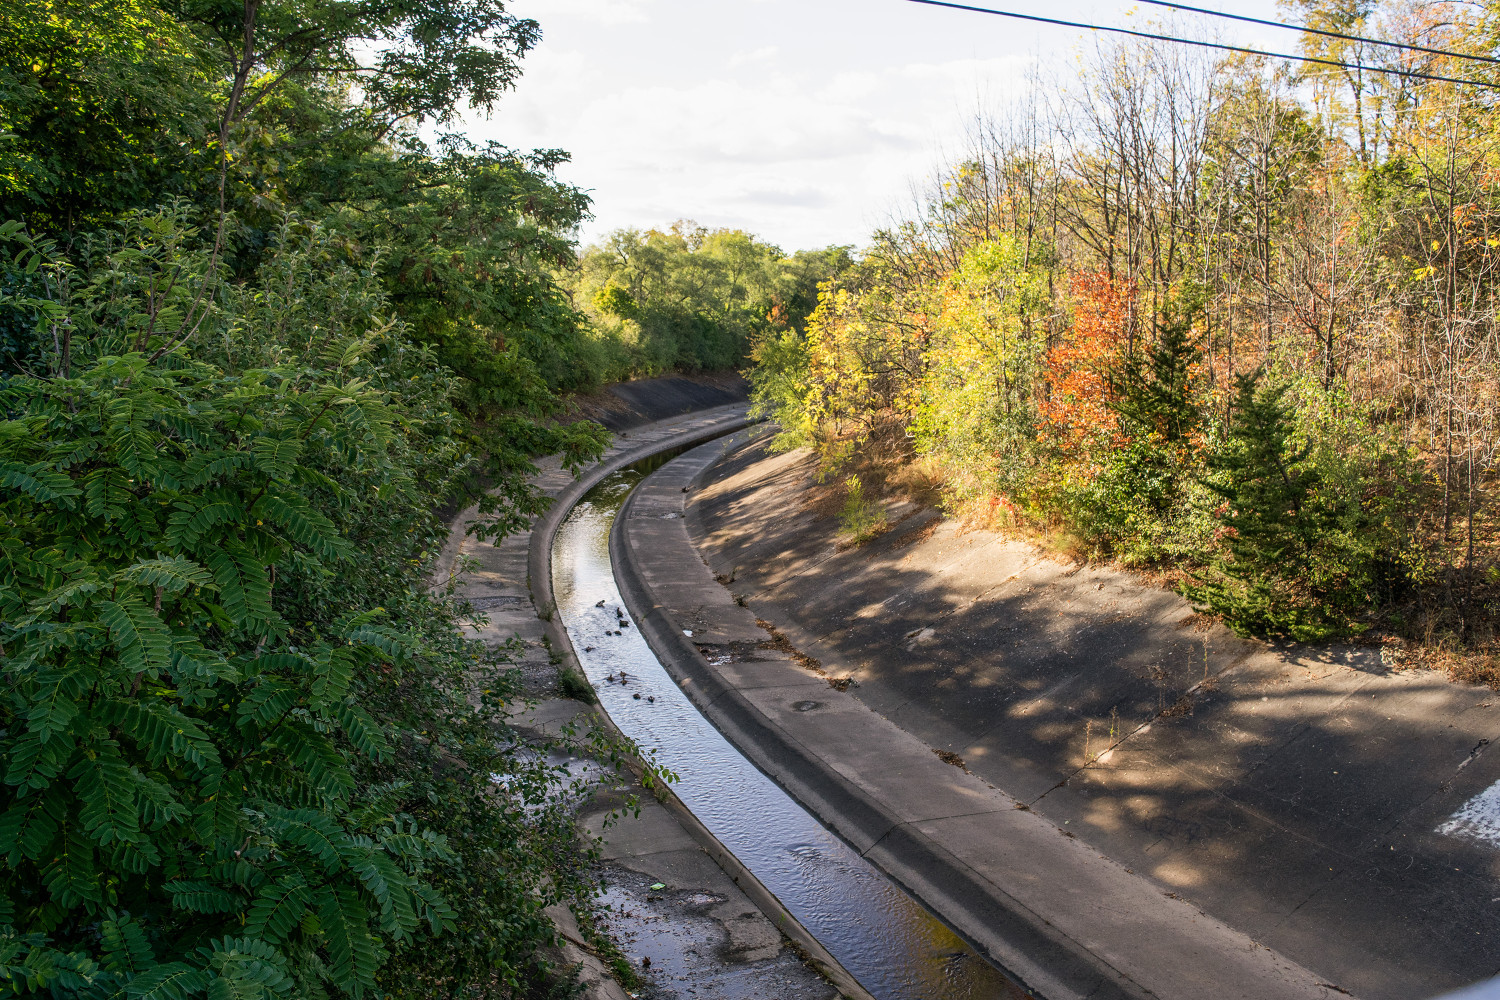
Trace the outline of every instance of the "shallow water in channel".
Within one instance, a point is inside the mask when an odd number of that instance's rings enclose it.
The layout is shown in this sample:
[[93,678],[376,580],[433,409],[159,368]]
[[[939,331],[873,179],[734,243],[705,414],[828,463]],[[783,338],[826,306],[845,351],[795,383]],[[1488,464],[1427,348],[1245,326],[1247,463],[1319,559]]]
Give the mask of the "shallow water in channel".
[[[584,669],[608,714],[623,731],[681,778],[673,787],[680,798],[877,1000],[954,1000],[1022,997],[1027,995],[948,928],[817,821],[732,746],[687,699],[654,656],[627,612],[630,627],[618,628],[618,614],[624,611],[612,572],[607,543],[615,515],[633,487],[665,459],[658,459],[610,475],[580,501],[557,533],[553,548],[553,579],[557,608]],[[629,678],[624,685],[606,680],[623,669]]]

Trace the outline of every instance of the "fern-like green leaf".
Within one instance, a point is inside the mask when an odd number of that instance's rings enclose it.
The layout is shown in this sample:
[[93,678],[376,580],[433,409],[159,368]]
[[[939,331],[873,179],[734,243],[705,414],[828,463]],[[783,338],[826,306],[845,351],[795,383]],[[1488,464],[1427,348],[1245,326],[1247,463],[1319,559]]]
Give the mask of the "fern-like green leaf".
[[113,575],[112,580],[152,587],[160,587],[168,593],[179,593],[191,586],[213,586],[211,574],[204,568],[191,560],[181,557],[159,557],[140,560]]
[[226,938],[213,942],[211,949],[199,948],[198,952],[219,975],[220,979],[210,987],[209,999],[236,1000],[252,997],[290,996],[294,991],[295,983],[285,970],[286,956],[269,943],[251,936]]
[[61,850],[43,870],[44,882],[55,900],[63,906],[71,907],[85,902],[98,904],[103,900],[96,858],[96,848],[81,830],[68,830]]
[[91,837],[102,847],[117,843],[133,843],[141,839],[138,808],[135,797],[136,785],[129,766],[119,755],[118,748],[108,741],[95,741],[95,756],[82,758],[68,773],[81,804],[79,817]]
[[152,948],[139,924],[129,915],[113,914],[100,923],[100,932],[104,955],[102,965],[108,971],[133,975],[139,975],[155,965],[156,961]]
[[162,888],[171,894],[173,906],[178,909],[202,914],[237,912],[243,905],[243,897],[214,884],[200,880],[178,879],[166,883]]
[[253,441],[252,446],[254,452],[256,468],[275,480],[284,481],[290,478],[294,466],[303,446],[301,439],[294,437],[259,436]]
[[117,397],[109,403],[107,437],[117,463],[130,475],[138,479],[149,479],[156,468],[158,458],[154,443],[154,437],[145,426],[151,415],[148,401],[150,397],[131,395]]
[[72,796],[70,789],[54,785],[36,795],[32,795],[15,802],[0,818],[0,843],[7,851],[7,863],[14,869],[22,857],[37,861],[55,849],[59,832],[62,828]]
[[362,625],[347,632],[345,636],[351,642],[370,646],[394,659],[405,659],[411,655],[412,650],[404,638],[392,630],[379,625]]
[[204,970],[190,967],[182,963],[174,962],[161,965],[147,973],[132,980],[125,988],[125,996],[130,1000],[183,1000],[201,993],[207,988],[211,975]]
[[354,789],[355,781],[349,770],[348,761],[329,738],[308,725],[300,722],[286,722],[271,736],[275,743],[323,795],[331,797],[343,796]]
[[380,955],[377,943],[370,933],[366,908],[356,890],[341,887],[326,892],[317,916],[326,941],[332,978],[339,987],[357,998],[373,987]]
[[174,676],[189,677],[204,681],[235,683],[241,679],[239,672],[221,652],[206,648],[197,638],[180,634],[173,637],[173,655],[171,667]]
[[49,450],[49,455],[52,466],[59,470],[73,468],[91,459],[104,444],[99,438],[90,436],[82,439],[72,438],[56,442]]
[[114,522],[124,518],[136,500],[131,479],[117,468],[108,466],[89,472],[84,479],[85,508],[90,516],[109,522]]
[[252,721],[266,727],[281,720],[298,702],[299,696],[297,690],[272,676],[264,676],[239,704],[239,721],[242,726]]
[[78,700],[86,693],[86,686],[76,670],[64,665],[37,675],[30,699],[30,706],[26,716],[28,732],[44,746],[64,732],[80,710]]
[[412,895],[420,902],[419,912],[421,916],[428,921],[431,931],[435,934],[453,929],[456,924],[457,915],[439,891],[421,883],[416,883],[411,886]]
[[186,819],[191,813],[173,794],[169,786],[146,775],[137,770],[132,771],[136,786],[135,790],[141,818],[148,828],[155,832],[170,823]]
[[112,639],[120,654],[120,664],[131,673],[166,670],[170,665],[172,656],[171,638],[165,625],[154,611],[136,596],[123,594],[118,600],[100,602],[99,618],[109,628]]
[[363,856],[351,860],[349,866],[360,879],[366,890],[380,904],[382,929],[398,938],[406,938],[417,927],[418,918],[409,889],[413,880],[397,866],[391,856],[379,849],[364,851]]
[[345,491],[335,480],[318,470],[304,464],[295,467],[293,476],[293,480],[305,486],[315,486],[323,489],[336,498],[341,499],[345,497]]
[[314,661],[301,653],[287,652],[264,653],[252,659],[245,667],[243,673],[248,677],[255,677],[268,673],[300,675],[317,669]]
[[218,450],[199,452],[191,457],[184,465],[180,475],[182,488],[197,489],[207,485],[217,479],[228,475],[240,469],[248,468],[254,460],[250,454],[236,451]]
[[271,941],[282,940],[297,926],[306,912],[311,899],[311,893],[300,876],[291,875],[262,886],[258,892],[249,912],[245,927],[246,932],[254,937],[263,937]]
[[19,789],[45,789],[66,765],[72,749],[73,741],[69,733],[65,732],[58,738],[42,743],[33,732],[29,732],[10,744],[8,765],[5,777],[5,783]]
[[192,551],[205,536],[221,525],[243,521],[245,514],[243,506],[232,498],[215,493],[199,499],[197,503],[186,501],[178,502],[169,520],[167,540],[172,546]]
[[116,726],[139,747],[153,766],[159,766],[171,758],[186,762],[201,771],[217,771],[221,767],[219,753],[199,724],[169,703],[151,699],[117,699],[104,704],[98,709],[102,719]]
[[384,759],[390,752],[390,747],[379,725],[360,706],[349,704],[339,706],[335,714],[345,733],[357,749],[379,761]]
[[243,839],[246,820],[240,808],[243,791],[233,782],[221,782],[209,797],[193,806],[191,826],[194,838],[203,843],[210,843],[216,838],[231,840]]
[[347,692],[357,661],[352,651],[347,648],[333,647],[321,652],[314,662],[314,678],[311,690],[315,698],[325,703],[341,700]]
[[325,516],[309,507],[305,500],[291,493],[284,494],[269,492],[256,506],[254,512],[257,517],[282,527],[293,540],[324,558],[331,559],[343,558],[349,554],[349,546],[336,532],[334,525]]
[[326,814],[312,809],[284,810],[274,817],[274,827],[279,838],[287,844],[301,848],[311,854],[330,872],[338,869],[341,864],[341,851],[349,844],[349,838]]
[[38,502],[57,504],[65,509],[72,510],[75,502],[72,498],[81,495],[82,491],[74,485],[72,480],[64,474],[48,468],[45,463],[24,467],[10,463],[0,464],[0,486],[20,491]]
[[218,976],[211,980],[207,992],[207,1000],[263,1000],[272,995],[264,985],[252,979],[239,977],[229,978]]
[[218,585],[224,610],[239,627],[252,632],[260,632],[277,618],[270,605],[270,584],[266,566],[240,546],[224,547],[209,554],[206,560]]
[[29,607],[33,612],[56,611],[66,607],[79,607],[85,605],[89,597],[101,590],[104,586],[91,574],[73,580],[48,592],[42,597],[32,601]]
[[174,411],[158,415],[158,418],[177,440],[190,443],[204,449],[209,449],[215,439],[210,423],[195,417],[184,411]]

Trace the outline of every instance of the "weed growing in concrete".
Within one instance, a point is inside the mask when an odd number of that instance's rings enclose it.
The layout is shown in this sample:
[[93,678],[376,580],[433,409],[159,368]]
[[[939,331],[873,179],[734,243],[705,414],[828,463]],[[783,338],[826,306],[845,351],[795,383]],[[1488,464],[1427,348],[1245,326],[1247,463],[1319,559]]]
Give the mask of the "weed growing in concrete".
[[559,693],[564,697],[590,704],[597,702],[597,695],[585,676],[578,670],[570,666],[560,666],[558,673],[558,680],[557,685]]
[[866,497],[863,484],[857,475],[851,475],[845,482],[847,493],[846,500],[840,516],[841,527],[853,545],[863,544],[880,534],[887,526],[885,515],[879,504]]

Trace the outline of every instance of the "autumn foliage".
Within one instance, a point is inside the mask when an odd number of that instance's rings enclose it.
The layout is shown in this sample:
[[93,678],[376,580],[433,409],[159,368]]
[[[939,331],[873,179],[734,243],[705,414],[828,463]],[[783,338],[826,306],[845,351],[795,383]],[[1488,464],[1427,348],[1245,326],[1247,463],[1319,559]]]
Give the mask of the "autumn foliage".
[[1079,448],[1098,441],[1120,443],[1118,416],[1109,404],[1113,396],[1109,383],[1109,371],[1117,366],[1127,347],[1136,291],[1132,282],[1111,278],[1106,271],[1097,270],[1072,276],[1073,323],[1068,335],[1049,349],[1046,356],[1048,394],[1038,402],[1038,429],[1062,448]]
[[[1008,113],[977,121],[967,153],[934,181],[919,212],[876,235],[853,267],[826,286],[806,337],[785,337],[758,354],[754,374],[760,411],[779,418],[783,445],[816,444],[827,469],[856,457],[864,433],[883,441],[894,426],[947,485],[947,507],[1049,540],[1078,557],[1111,559],[1185,579],[1196,600],[1244,631],[1301,638],[1384,629],[1482,657],[1496,652],[1500,586],[1500,194],[1500,119],[1482,89],[1376,72],[1356,83],[1338,73],[1131,43],[1098,50],[1081,69],[1081,86],[1038,87]],[[1361,34],[1493,54],[1493,16],[1452,4],[1432,4],[1430,18],[1390,0],[1367,6],[1346,26]],[[1397,68],[1443,76],[1474,71],[1435,54]],[[1312,35],[1315,55],[1342,58],[1339,42]],[[1412,51],[1365,52],[1360,60],[1406,59]],[[1297,8],[1317,23],[1320,5]]]

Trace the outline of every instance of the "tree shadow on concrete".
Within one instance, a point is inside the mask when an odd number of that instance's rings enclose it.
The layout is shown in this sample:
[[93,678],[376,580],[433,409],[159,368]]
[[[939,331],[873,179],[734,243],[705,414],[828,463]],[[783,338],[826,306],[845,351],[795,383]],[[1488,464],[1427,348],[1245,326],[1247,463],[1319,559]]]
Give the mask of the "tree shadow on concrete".
[[794,643],[838,673],[853,672],[866,704],[1115,859],[1366,999],[1425,996],[1492,975],[1500,968],[1500,815],[1494,842],[1436,832],[1463,805],[1500,780],[1500,755],[1486,752],[1500,736],[1500,696],[1426,672],[1391,673],[1373,646],[1273,644],[1244,640],[1197,614],[1179,597],[1109,568],[1065,566],[1023,543],[916,517],[864,547],[839,549],[836,522],[799,503],[812,469],[802,455],[769,456],[752,445],[731,455],[696,502],[707,537],[698,540],[757,611],[785,626]]

